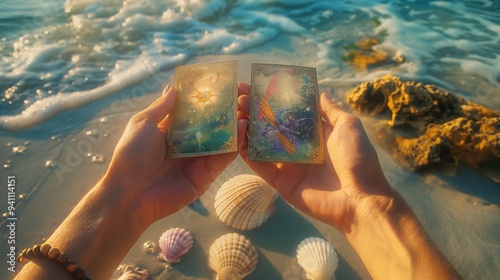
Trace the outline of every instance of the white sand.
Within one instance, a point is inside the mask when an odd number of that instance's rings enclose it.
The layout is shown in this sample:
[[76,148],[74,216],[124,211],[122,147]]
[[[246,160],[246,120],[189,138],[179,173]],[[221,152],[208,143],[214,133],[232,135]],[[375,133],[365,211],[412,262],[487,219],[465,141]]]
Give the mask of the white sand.
[[[276,202],[276,212],[264,225],[259,228],[249,231],[239,231],[226,226],[217,217],[213,207],[215,195],[221,184],[233,176],[252,172],[241,158],[237,158],[233,163],[214,183],[208,191],[195,206],[186,207],[179,212],[156,223],[147,230],[143,235],[122,263],[148,268],[158,279],[212,279],[216,276],[208,269],[208,254],[210,246],[216,238],[226,233],[233,232],[238,232],[248,237],[258,250],[259,262],[256,270],[246,279],[305,279],[295,259],[296,248],[303,239],[313,236],[323,237],[336,247],[340,256],[340,264],[336,275],[341,279],[365,279],[369,277],[362,264],[350,246],[340,234],[332,228],[299,213],[280,198]],[[158,259],[155,254],[151,254],[143,250],[143,244],[147,241],[158,242],[158,238],[163,232],[172,227],[181,227],[189,229],[194,237],[195,243],[191,251],[183,257],[181,263],[172,265],[172,269],[165,269],[166,263]]]
[[[105,171],[115,145],[118,140],[129,117],[152,102],[165,84],[150,82],[156,87],[149,92],[158,92],[134,99],[130,89],[73,111],[64,113],[34,128],[18,132],[0,132],[0,150],[2,164],[11,161],[9,170],[2,168],[0,172],[3,181],[9,173],[17,176],[17,194],[28,193],[28,198],[19,204],[16,243],[18,249],[40,242],[50,234],[77,202],[98,180]],[[440,248],[466,278],[493,279],[500,275],[500,222],[500,188],[492,182],[477,175],[474,171],[461,167],[456,177],[452,178],[445,175],[421,174],[410,173],[399,168],[382,149],[378,150],[386,175],[397,190],[405,197]],[[213,211],[214,196],[221,184],[234,175],[251,172],[239,157],[216,181],[200,201],[204,208],[187,207],[175,214],[157,222],[145,232],[123,261],[123,263],[148,269],[155,279],[213,279],[215,275],[208,269],[207,260],[208,250],[213,241],[222,234],[235,231],[220,222]],[[258,268],[246,279],[305,279],[295,259],[296,246],[305,238],[312,236],[320,236],[332,243],[339,252],[340,262],[336,275],[338,279],[366,279],[370,278],[361,262],[344,237],[331,227],[305,216],[288,205],[281,199],[277,199],[275,215],[260,228],[243,233],[258,248],[259,260]],[[172,269],[165,269],[165,263],[143,250],[143,243],[147,241],[157,241],[162,232],[173,227],[186,227],[193,233],[195,240],[194,248]],[[255,49],[253,54],[203,57],[197,61],[239,59],[239,81],[249,82],[250,62],[289,63],[292,54],[277,50],[273,53],[264,55]],[[2,233],[0,248],[2,252],[0,278],[10,280],[13,276],[4,269],[7,248],[5,229]],[[103,155],[104,163],[92,163],[91,158],[71,151],[84,151],[90,147],[89,153]],[[14,154],[11,147],[21,145],[28,147],[26,154]],[[369,133],[373,133],[374,120],[362,118]],[[157,74],[158,81],[171,81],[171,72]],[[0,188],[1,210],[5,210],[6,189]],[[52,160],[56,163],[55,167],[45,167],[46,160]],[[328,90],[338,97],[345,92]],[[96,136],[88,136],[85,132],[96,130]],[[306,65],[307,60],[298,59],[297,64]],[[100,121],[102,117],[108,118],[105,122]]]

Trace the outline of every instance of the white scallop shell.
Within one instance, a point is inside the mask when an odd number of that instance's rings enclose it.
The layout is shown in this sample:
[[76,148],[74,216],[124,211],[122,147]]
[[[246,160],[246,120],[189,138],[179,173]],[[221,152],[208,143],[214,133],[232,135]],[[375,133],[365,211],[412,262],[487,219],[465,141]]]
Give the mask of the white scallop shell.
[[180,262],[181,256],[189,251],[193,244],[193,239],[191,233],[185,229],[179,228],[172,228],[163,233],[159,241],[159,246],[161,249],[160,258],[161,258],[169,263],[176,263]]
[[230,227],[241,230],[249,230],[261,226],[273,214],[275,209],[274,202],[277,196],[276,191],[259,176],[247,174],[243,174],[234,177],[225,182],[218,191],[215,198],[215,207],[216,213],[220,220]]
[[307,279],[312,280],[326,280],[335,279],[334,273],[338,266],[338,257],[334,248],[330,243],[323,239],[315,237],[304,239],[299,245],[297,251],[297,259],[299,264],[306,272]]
[[236,233],[229,233],[219,237],[210,247],[209,258],[209,265],[217,274],[217,280],[240,280],[252,272],[255,268],[258,260],[255,248],[248,239],[241,235]]

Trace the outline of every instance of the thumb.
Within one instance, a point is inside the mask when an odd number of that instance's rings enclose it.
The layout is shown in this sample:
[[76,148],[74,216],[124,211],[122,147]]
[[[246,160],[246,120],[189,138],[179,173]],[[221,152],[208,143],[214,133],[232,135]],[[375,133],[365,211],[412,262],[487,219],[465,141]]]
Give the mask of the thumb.
[[163,120],[164,120],[167,114],[171,113],[174,107],[176,99],[176,90],[168,84],[164,90],[162,96],[156,100],[148,107],[141,112],[148,118],[151,118],[155,124],[159,124]]
[[327,93],[322,93],[320,97],[320,104],[322,117],[326,119],[327,121],[331,126],[335,126],[336,123],[338,119],[342,114],[346,113],[341,107],[330,99],[326,94]]

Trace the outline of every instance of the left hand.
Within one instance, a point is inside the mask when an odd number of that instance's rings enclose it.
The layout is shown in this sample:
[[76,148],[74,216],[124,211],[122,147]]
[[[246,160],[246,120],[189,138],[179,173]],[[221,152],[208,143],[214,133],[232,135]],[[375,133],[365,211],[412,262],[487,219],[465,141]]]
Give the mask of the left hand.
[[[169,114],[173,110],[176,98],[176,90],[172,86],[165,93],[148,107],[131,118],[116,148],[109,168],[104,179],[117,187],[127,202],[128,207],[132,207],[135,218],[145,227],[160,219],[177,211],[190,203],[203,194],[217,177],[236,157],[237,152],[199,157],[172,159],[165,159],[166,149],[165,145],[166,131],[169,119]],[[238,139],[243,139],[239,134]]]

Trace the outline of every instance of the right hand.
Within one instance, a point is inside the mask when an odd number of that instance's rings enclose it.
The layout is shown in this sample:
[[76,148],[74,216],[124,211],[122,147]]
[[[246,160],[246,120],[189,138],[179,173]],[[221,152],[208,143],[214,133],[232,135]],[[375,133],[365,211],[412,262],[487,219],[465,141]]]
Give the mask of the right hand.
[[[346,112],[328,98],[325,93],[320,96],[321,116],[327,121],[323,123],[326,149],[325,148],[326,165],[316,165],[248,162],[248,144],[247,139],[243,144],[240,153],[242,157],[254,171],[275,188],[285,200],[304,212],[315,218],[332,225],[344,234],[349,232],[352,225],[360,214],[361,201],[374,195],[383,197],[392,196],[392,191],[384,176],[376,153],[365,132],[360,120],[356,117]],[[241,95],[239,99],[240,111],[248,113],[249,95]],[[391,200],[383,199],[386,203]]]

